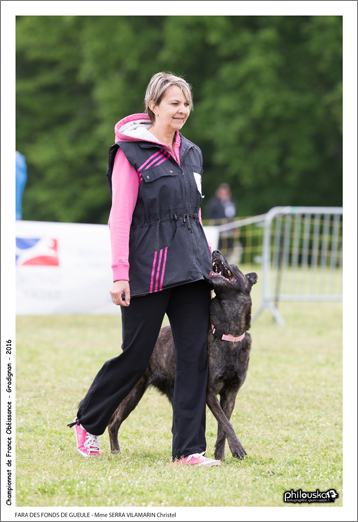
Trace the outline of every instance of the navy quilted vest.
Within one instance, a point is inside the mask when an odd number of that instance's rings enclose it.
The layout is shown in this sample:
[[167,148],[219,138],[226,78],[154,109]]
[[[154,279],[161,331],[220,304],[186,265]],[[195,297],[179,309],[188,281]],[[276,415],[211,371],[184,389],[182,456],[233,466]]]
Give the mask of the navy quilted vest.
[[202,167],[202,156],[199,148],[181,135],[180,158],[181,167],[161,145],[148,142],[122,142],[114,144],[109,150],[109,161],[107,169],[107,180],[112,195],[112,175],[114,159],[119,146],[138,174],[139,191],[130,231],[129,256],[129,277],[131,296],[145,295],[179,285],[204,279],[209,281],[209,273],[211,269],[211,255],[203,229],[198,218],[201,201],[201,195],[197,183],[201,183]]

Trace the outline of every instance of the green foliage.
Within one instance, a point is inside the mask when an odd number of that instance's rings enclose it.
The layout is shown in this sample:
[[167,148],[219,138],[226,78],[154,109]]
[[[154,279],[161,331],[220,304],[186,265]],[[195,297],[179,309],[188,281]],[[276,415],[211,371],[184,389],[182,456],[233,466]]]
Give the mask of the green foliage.
[[342,17],[336,16],[152,16],[105,17],[25,16],[17,19],[17,149],[25,155],[28,165],[28,182],[24,194],[23,219],[106,223],[111,202],[105,179],[108,150],[114,139],[113,127],[118,120],[131,113],[143,111],[144,91],[151,76],[160,70],[168,70],[183,76],[193,85],[195,109],[182,132],[202,148],[204,156],[206,203],[220,181],[230,182],[240,216],[265,212],[274,205],[342,205]]

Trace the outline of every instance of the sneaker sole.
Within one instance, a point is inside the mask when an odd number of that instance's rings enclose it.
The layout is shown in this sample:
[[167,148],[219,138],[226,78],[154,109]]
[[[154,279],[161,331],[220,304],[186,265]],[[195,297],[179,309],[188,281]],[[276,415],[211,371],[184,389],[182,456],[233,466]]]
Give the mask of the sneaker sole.
[[82,456],[86,458],[91,457],[89,458],[93,457],[91,458],[96,457],[98,458],[103,456],[100,454],[90,454],[82,452],[81,450],[77,448],[77,450],[80,454]]
[[174,466],[178,467],[182,466],[201,467],[210,467],[221,466],[221,462],[212,462],[210,463],[200,463],[196,464],[184,463],[178,464],[174,463]]

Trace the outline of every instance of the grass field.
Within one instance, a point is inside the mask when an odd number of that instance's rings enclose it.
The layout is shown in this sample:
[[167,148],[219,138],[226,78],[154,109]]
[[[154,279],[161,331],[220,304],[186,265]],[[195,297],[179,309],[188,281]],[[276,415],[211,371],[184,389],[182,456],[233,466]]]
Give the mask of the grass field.
[[[121,454],[111,456],[107,432],[102,436],[103,459],[84,459],[76,452],[74,432],[65,425],[74,419],[79,400],[83,397],[102,363],[120,352],[121,330],[120,316],[80,316],[18,317],[16,354],[17,374],[16,506],[138,506],[284,506],[282,499],[285,490],[298,489],[305,491],[336,489],[340,498],[328,507],[343,506],[342,475],[342,303],[281,303],[279,308],[287,324],[283,329],[277,326],[268,313],[264,312],[251,328],[253,346],[248,377],[237,399],[232,423],[248,454],[244,462],[232,458],[227,446],[227,460],[218,468],[174,468],[171,463],[171,408],[167,400],[154,390],[149,390],[133,413],[125,422],[120,431]],[[216,433],[216,421],[207,409],[207,455],[213,456]]]

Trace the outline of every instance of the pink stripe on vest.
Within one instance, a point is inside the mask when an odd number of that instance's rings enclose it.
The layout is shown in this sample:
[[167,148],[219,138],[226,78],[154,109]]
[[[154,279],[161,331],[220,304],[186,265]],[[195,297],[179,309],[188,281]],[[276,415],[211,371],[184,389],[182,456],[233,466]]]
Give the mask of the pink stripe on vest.
[[157,250],[154,254],[154,257],[152,271],[151,276],[150,293],[154,292],[153,291],[153,287],[154,275],[156,262],[157,256]]
[[149,169],[154,164],[163,157],[164,157],[163,151],[161,148],[161,152],[160,155],[156,158],[150,163],[145,167],[145,170]]
[[161,262],[163,253],[163,249],[161,249],[160,252],[158,265],[156,277],[156,280],[155,293],[158,289],[159,274],[160,272]]
[[149,162],[162,151],[164,150],[162,149],[161,149],[155,153],[143,163],[144,164],[140,167],[139,168],[137,172],[138,172],[144,168],[147,164]]
[[158,162],[155,166],[158,166],[162,163],[168,159],[169,159],[170,155],[171,154],[167,153],[168,155],[168,157],[166,157],[162,160]]
[[166,247],[164,253],[164,257],[162,273],[160,284],[160,291],[162,290],[164,277],[166,263],[167,257],[167,253],[168,247]]

